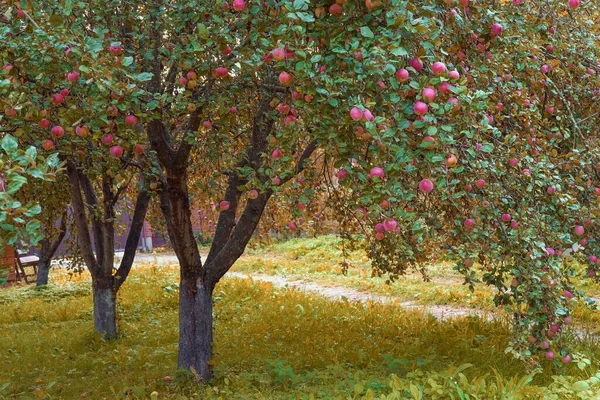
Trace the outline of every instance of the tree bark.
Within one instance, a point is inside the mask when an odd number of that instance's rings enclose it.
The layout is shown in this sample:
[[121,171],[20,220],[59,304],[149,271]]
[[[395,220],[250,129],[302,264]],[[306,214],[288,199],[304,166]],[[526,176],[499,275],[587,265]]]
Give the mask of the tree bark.
[[94,327],[95,331],[103,335],[104,338],[110,340],[115,339],[117,336],[116,290],[112,281],[112,278],[108,279],[97,279],[93,280],[93,292],[94,314]]
[[36,283],[36,286],[48,285],[49,271],[51,266],[51,262],[58,248],[66,235],[67,215],[66,208],[61,217],[59,231],[57,236],[51,241],[46,238],[42,240],[42,245]]
[[40,259],[38,266],[38,271],[37,275],[36,286],[40,286],[47,285],[48,283],[49,274],[50,266],[50,260],[46,260],[41,258]]
[[213,339],[212,288],[193,276],[182,276],[180,286],[179,311],[179,333],[178,368],[189,370],[196,375],[199,380],[206,382],[212,378],[212,343]]

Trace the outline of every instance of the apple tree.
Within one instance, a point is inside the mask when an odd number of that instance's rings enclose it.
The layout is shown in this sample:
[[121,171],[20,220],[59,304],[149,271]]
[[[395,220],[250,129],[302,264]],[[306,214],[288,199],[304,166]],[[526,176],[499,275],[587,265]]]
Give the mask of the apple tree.
[[[243,253],[271,198],[280,196],[284,185],[295,187],[288,192],[307,199],[331,180],[320,172],[336,166],[335,209],[358,221],[368,234],[369,252],[377,269],[394,277],[443,250],[470,282],[478,278],[474,268],[484,268],[483,280],[499,289],[498,302],[514,307],[520,332],[533,339],[514,341],[518,355],[546,349],[567,319],[573,269],[563,267],[568,245],[577,257],[573,243],[585,238],[588,252],[593,248],[596,169],[598,160],[593,129],[596,124],[596,29],[589,15],[599,14],[594,2],[532,0],[507,2],[370,0],[363,1],[249,0],[189,2],[100,1],[49,1],[42,7],[24,1],[8,6],[0,32],[6,39],[0,52],[12,78],[7,105],[20,111],[10,120],[31,128],[47,118],[50,135],[57,125],[66,129],[51,144],[38,138],[39,145],[60,148],[66,162],[79,232],[88,232],[81,189],[93,211],[94,230],[104,233],[115,182],[123,165],[140,164],[128,156],[146,139],[151,147],[145,162],[158,195],[171,242],[180,262],[179,333],[178,367],[195,371],[203,381],[210,378],[212,366],[212,293],[216,285]],[[190,181],[219,204],[219,218],[209,255],[202,261],[193,233],[191,213]],[[82,235],[79,242],[91,272],[97,264],[88,236]],[[93,184],[102,189],[104,203],[91,196]],[[77,138],[84,124],[87,138]],[[113,145],[110,156],[100,150]],[[111,258],[104,246],[104,263]]]

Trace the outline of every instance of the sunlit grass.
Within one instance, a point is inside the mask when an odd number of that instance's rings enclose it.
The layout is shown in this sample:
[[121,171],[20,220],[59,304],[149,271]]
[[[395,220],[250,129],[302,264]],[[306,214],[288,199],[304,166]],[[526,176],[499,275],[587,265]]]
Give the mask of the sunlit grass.
[[[445,391],[456,393],[455,381],[465,390],[493,397],[508,390],[523,398],[544,398],[544,386],[555,385],[552,375],[559,371],[549,365],[529,383],[518,380],[529,373],[525,364],[504,353],[510,331],[501,321],[486,322],[476,318],[463,318],[447,322],[389,305],[336,302],[290,290],[275,290],[268,284],[226,278],[215,290],[215,353],[216,379],[209,388],[180,381],[175,371],[177,343],[177,270],[172,267],[145,266],[135,268],[119,297],[121,339],[106,343],[92,333],[90,281],[84,274],[70,282],[62,270],[53,274],[50,280],[60,283],[42,290],[31,287],[0,290],[0,334],[4,350],[0,355],[0,398],[149,398],[154,390],[163,398],[284,399],[301,398],[363,398],[369,389],[374,396],[391,392],[390,373],[398,374],[397,390],[410,398],[410,383],[423,392],[430,391],[424,398],[437,398],[432,387],[438,385]],[[581,372],[573,363],[562,370],[567,387],[577,380],[587,378],[596,371],[596,362]],[[574,350],[585,353],[594,360],[600,352],[595,346],[581,342]],[[460,377],[455,367],[471,364]]]

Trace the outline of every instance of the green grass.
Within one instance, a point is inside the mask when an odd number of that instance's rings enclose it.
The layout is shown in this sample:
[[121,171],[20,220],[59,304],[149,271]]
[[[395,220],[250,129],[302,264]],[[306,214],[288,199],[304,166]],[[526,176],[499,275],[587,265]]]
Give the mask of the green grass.
[[[462,284],[463,280],[448,263],[438,263],[427,266],[430,282],[424,282],[421,273],[417,271],[409,271],[407,275],[388,285],[386,277],[374,277],[369,259],[363,250],[352,251],[344,258],[342,248],[342,240],[335,236],[329,235],[312,238],[291,239],[252,249],[234,265],[233,270],[240,272],[279,275],[295,279],[304,279],[318,282],[327,285],[335,285],[346,286],[366,292],[395,296],[403,300],[413,300],[423,304],[452,304],[489,309],[493,309],[492,290],[482,285],[476,287],[473,293],[468,287]],[[341,264],[345,260],[349,266],[345,274],[342,274]]]
[[[107,343],[92,333],[90,281],[83,276],[69,281],[65,275],[54,273],[51,278],[55,285],[41,291],[31,287],[0,290],[0,334],[3,350],[0,354],[0,398],[95,399],[145,398],[246,399],[327,399],[376,398],[388,394],[402,398],[459,398],[461,392],[484,398],[562,399],[576,398],[577,391],[591,385],[586,399],[595,389],[597,362],[581,371],[574,363],[558,369],[543,361],[545,369],[529,379],[527,364],[504,353],[509,333],[507,326],[500,322],[486,322],[472,317],[442,323],[430,317],[389,305],[336,302],[290,290],[274,290],[270,285],[226,278],[215,290],[215,381],[206,387],[191,383],[175,372],[177,341],[177,271],[170,267],[136,267],[119,295],[121,339]],[[576,344],[575,351],[595,361],[600,353],[597,346],[583,342]]]

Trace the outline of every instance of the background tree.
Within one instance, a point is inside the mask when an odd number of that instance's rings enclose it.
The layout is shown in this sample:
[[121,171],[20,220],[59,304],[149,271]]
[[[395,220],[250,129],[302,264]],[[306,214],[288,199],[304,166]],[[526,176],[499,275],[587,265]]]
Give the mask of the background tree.
[[[524,355],[547,349],[569,314],[570,278],[577,271],[558,256],[580,249],[572,244],[582,238],[593,252],[591,217],[597,213],[594,187],[597,156],[595,143],[597,67],[596,4],[561,0],[499,2],[439,1],[276,1],[132,2],[45,3],[43,8],[21,2],[4,16],[16,16],[0,29],[10,39],[1,54],[11,66],[11,93],[5,102],[23,108],[13,121],[20,123],[30,115],[39,117],[48,101],[63,103],[56,95],[66,77],[73,90],[55,118],[65,126],[89,124],[96,143],[108,134],[131,147],[142,140],[141,130],[127,129],[128,124],[144,129],[151,146],[162,211],[181,269],[179,367],[195,371],[205,381],[211,376],[212,326],[212,294],[214,287],[244,251],[271,197],[280,194],[285,183],[307,184],[297,195],[311,197],[315,187],[328,183],[316,170],[306,170],[315,154],[323,155],[338,169],[336,178],[346,189],[335,194],[337,209],[367,232],[374,267],[393,278],[430,259],[442,247],[471,284],[476,278],[474,268],[483,267],[485,283],[498,287],[500,303],[512,305],[520,334],[512,349]],[[192,173],[204,180],[208,193],[221,207],[211,251],[202,263],[193,234],[189,183]],[[76,201],[81,169],[73,162],[68,166],[75,212],[82,214],[83,201]],[[569,349],[557,339],[552,346],[565,353]],[[101,169],[102,182],[111,169]]]

